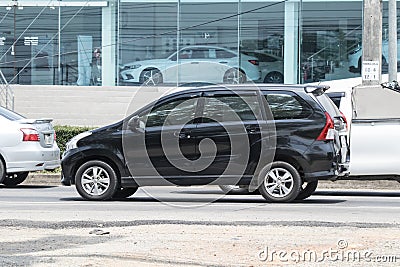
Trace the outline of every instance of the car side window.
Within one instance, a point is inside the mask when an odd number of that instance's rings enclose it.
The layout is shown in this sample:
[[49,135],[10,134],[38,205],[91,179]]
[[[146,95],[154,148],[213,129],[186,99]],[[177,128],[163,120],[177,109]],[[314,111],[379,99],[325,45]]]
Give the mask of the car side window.
[[194,122],[195,114],[198,98],[183,98],[170,101],[152,109],[150,112],[140,116],[139,120],[141,127],[156,127],[172,125],[183,125]]
[[236,56],[235,54],[225,50],[221,49],[217,49],[216,52],[216,56],[218,59],[223,58],[232,58]]
[[275,120],[298,119],[303,119],[309,117],[313,112],[312,108],[301,98],[295,94],[287,92],[264,92],[264,95],[271,110],[273,116]]
[[261,118],[260,107],[258,101],[257,95],[246,95],[242,96],[236,95],[221,95],[219,96],[211,96],[205,98],[204,109],[202,119],[202,123],[206,123],[218,121],[219,122],[224,122],[245,121],[256,120]]

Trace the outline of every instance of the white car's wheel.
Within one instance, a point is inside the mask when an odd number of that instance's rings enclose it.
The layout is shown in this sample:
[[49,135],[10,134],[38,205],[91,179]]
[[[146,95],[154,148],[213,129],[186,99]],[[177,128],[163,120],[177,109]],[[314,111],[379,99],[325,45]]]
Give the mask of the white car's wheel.
[[149,69],[143,71],[140,76],[140,81],[143,85],[150,86],[158,85],[162,83],[163,83],[163,78],[161,72],[157,69]]
[[299,194],[301,187],[302,182],[300,176],[298,172],[293,166],[286,162],[278,161],[273,163],[269,166],[264,169],[260,174],[260,179],[262,179],[262,183],[260,187],[259,186],[259,191],[266,200],[272,202],[290,202],[296,199]]
[[272,83],[279,84],[284,83],[283,75],[279,72],[276,71],[269,73],[265,76],[264,83]]
[[118,181],[117,176],[114,170],[110,165],[103,161],[95,160],[84,163],[82,166],[80,166],[75,176],[75,185],[78,192],[83,198],[90,200],[108,200],[113,197],[117,190]]
[[235,69],[229,69],[225,74],[223,79],[224,83],[231,84],[236,84],[245,83],[246,81],[246,75],[241,70]]
[[19,173],[7,174],[3,181],[3,184],[7,186],[15,186],[20,184],[25,181],[29,173],[30,172],[23,172]]

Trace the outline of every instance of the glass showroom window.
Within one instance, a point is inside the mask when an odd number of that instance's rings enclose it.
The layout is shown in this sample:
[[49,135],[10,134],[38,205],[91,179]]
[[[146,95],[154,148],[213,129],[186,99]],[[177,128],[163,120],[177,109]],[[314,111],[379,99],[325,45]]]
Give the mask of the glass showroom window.
[[258,79],[258,67],[249,62],[245,63],[241,67],[241,60],[248,60],[247,55],[242,58],[239,53],[238,32],[238,18],[239,7],[237,1],[216,1],[214,2],[182,0],[180,7],[180,18],[179,69],[178,83],[189,83],[193,82],[206,83],[241,83],[251,79]]
[[360,44],[362,37],[362,1],[341,1],[339,7],[337,3],[328,1],[323,1],[319,2],[303,2],[302,19],[301,73],[301,77],[300,82],[304,83],[316,81],[333,80],[360,76],[360,72],[358,68],[358,58],[355,59],[358,54]]
[[56,83],[54,74],[56,70],[57,62],[58,39],[53,37],[57,35],[58,29],[58,12],[56,9],[47,7],[37,7],[18,5],[12,5],[8,6],[0,5],[0,68],[5,76],[7,82],[15,84],[52,84]]
[[162,84],[171,82],[174,77],[168,72],[165,76],[167,70],[171,67],[176,65],[177,61],[173,56],[177,49],[177,21],[178,3],[159,1],[141,1],[121,0],[120,6],[119,34],[119,85],[136,85],[143,84],[148,86]]
[[61,8],[61,61],[60,84],[67,85],[92,86],[102,85],[101,75],[102,65],[102,25],[102,7],[88,7],[84,6],[78,7],[67,6]]
[[257,2],[241,2],[241,12],[244,14],[240,16],[240,47],[241,53],[249,56],[253,56],[257,58],[259,62],[259,67],[261,71],[261,78],[258,82],[271,83],[284,83],[284,32],[285,4],[281,2],[261,1]]

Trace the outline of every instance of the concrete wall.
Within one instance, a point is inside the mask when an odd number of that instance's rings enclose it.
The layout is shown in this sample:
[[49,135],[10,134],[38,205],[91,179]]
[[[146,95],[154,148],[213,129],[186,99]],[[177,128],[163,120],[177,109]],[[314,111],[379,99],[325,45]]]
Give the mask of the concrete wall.
[[67,86],[58,86],[12,85],[15,97],[15,111],[29,118],[53,118],[55,125],[97,126],[106,125],[117,121],[125,117],[125,115],[134,111],[162,95],[172,88],[152,87],[89,87]]

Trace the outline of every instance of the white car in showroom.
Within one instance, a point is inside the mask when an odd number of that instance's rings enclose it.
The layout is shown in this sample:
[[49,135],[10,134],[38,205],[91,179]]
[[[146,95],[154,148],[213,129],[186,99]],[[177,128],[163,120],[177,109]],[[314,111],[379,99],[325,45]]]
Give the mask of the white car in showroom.
[[178,80],[180,83],[193,82],[222,83],[228,83],[232,84],[239,83],[243,83],[248,80],[255,81],[259,80],[261,75],[258,58],[241,54],[239,63],[239,56],[237,52],[224,48],[212,46],[198,46],[187,46],[172,54],[168,58],[137,61],[126,64],[121,67],[120,74],[124,82],[137,83],[145,85],[157,85],[163,83],[177,83]]
[[14,186],[23,182],[31,171],[52,170],[60,167],[60,150],[56,142],[56,135],[51,123],[52,119],[28,119],[6,108],[0,107],[0,184],[7,186]]
[[280,84],[284,83],[284,65],[283,58],[267,53],[263,51],[242,51],[245,55],[252,56],[258,58],[259,62],[259,66],[262,74],[261,81],[265,83],[273,83]]
[[[349,72],[356,73],[361,73],[362,50],[362,45],[358,45],[358,46],[351,51],[350,51],[348,56],[349,68]],[[389,50],[389,47],[388,40],[384,40],[382,43],[382,70],[385,74],[388,70]],[[399,67],[400,57],[400,41],[398,38],[397,43],[397,59],[398,65]]]

